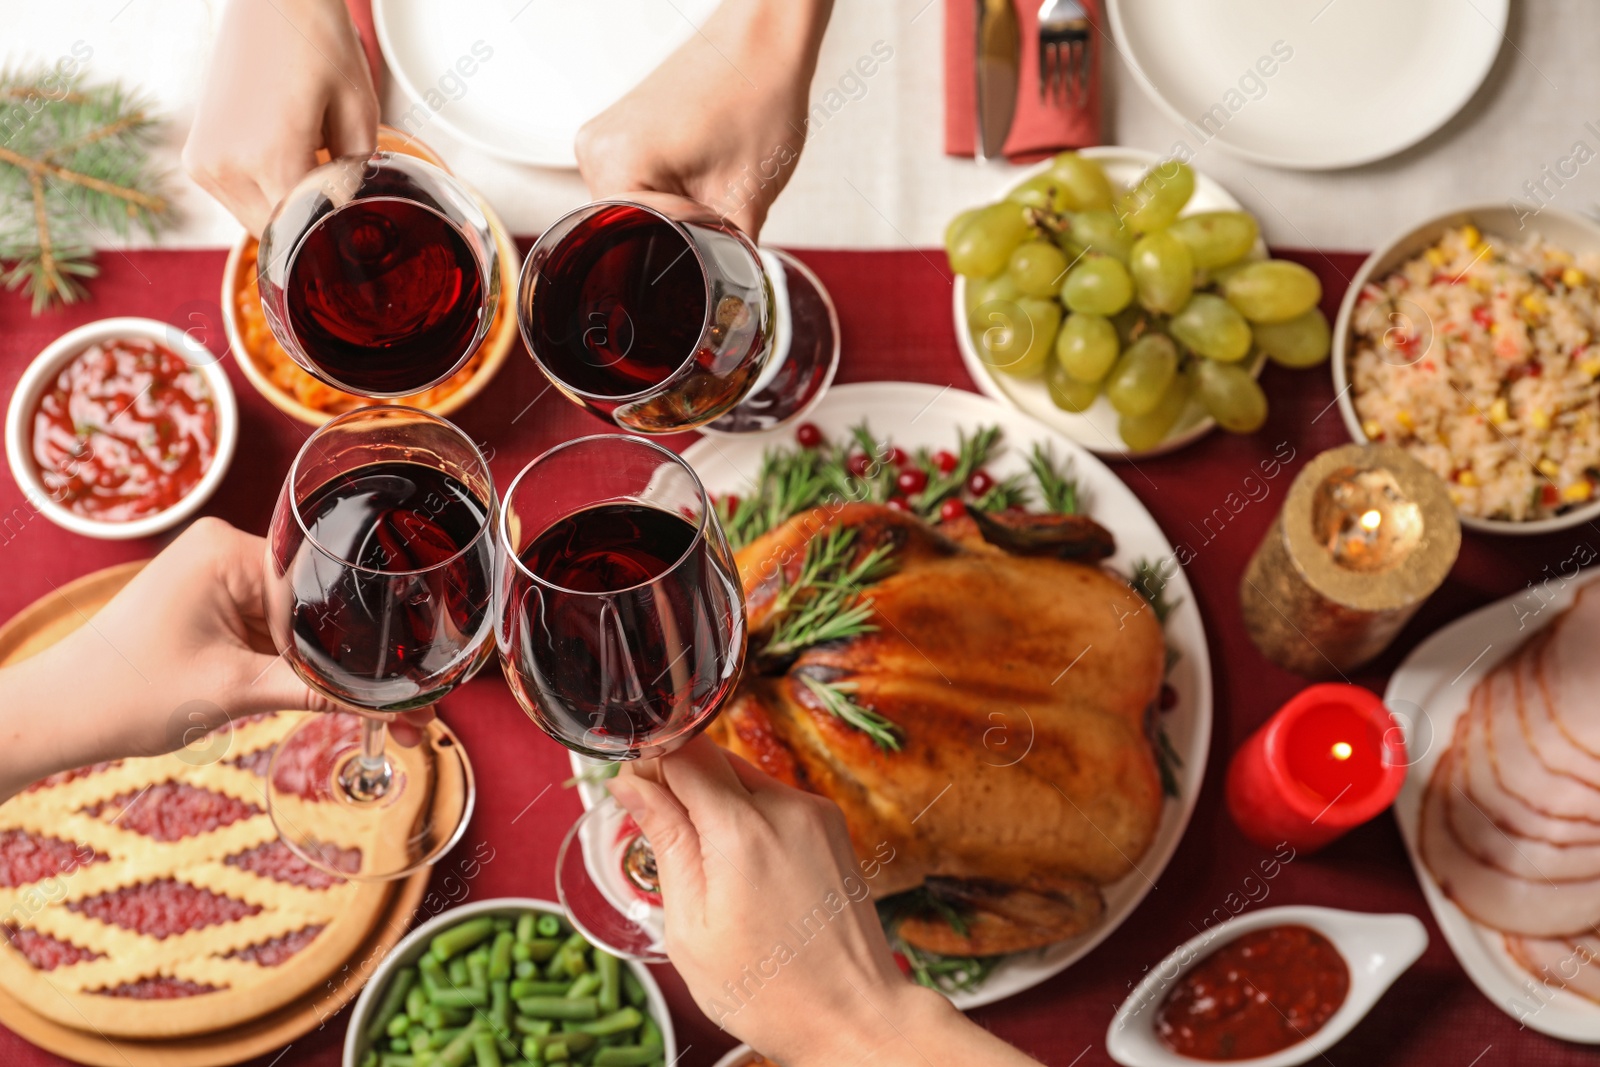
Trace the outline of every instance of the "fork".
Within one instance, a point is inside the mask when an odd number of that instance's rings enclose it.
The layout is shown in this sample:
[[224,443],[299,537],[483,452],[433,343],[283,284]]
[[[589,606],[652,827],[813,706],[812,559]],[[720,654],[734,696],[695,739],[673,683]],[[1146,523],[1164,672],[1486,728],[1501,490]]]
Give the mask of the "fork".
[[1040,98],[1054,97],[1062,106],[1081,106],[1088,98],[1091,56],[1090,27],[1085,10],[1079,0],[1043,0],[1038,15],[1038,77]]

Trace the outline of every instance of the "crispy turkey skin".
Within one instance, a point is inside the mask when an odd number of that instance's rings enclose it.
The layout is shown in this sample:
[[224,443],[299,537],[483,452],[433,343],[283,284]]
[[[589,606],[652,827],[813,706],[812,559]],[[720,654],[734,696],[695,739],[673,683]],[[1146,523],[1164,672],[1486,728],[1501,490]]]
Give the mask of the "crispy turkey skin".
[[[1091,927],[1104,912],[1099,887],[1130,872],[1154,837],[1164,802],[1159,773],[1144,722],[1163,681],[1166,652],[1160,623],[1137,590],[1098,566],[1000,549],[986,541],[970,518],[934,528],[907,514],[870,503],[800,514],[739,551],[737,561],[747,597],[752,655],[761,648],[776,591],[797,573],[808,541],[838,525],[855,528],[857,550],[893,543],[896,571],[868,589],[877,631],[807,649],[791,661],[753,668],[710,732],[714,740],[788,783],[830,797],[843,808],[858,855],[874,856],[886,842],[895,852],[871,884],[877,898],[920,886],[974,918],[961,933],[943,919],[911,917],[899,929],[907,943],[945,954],[995,954],[1052,943]],[[799,678],[855,683],[854,700],[897,725],[903,747],[893,752],[830,713]],[[1110,553],[1110,536],[1084,518],[1064,538],[1075,545],[1102,543],[1091,559]],[[1049,516],[1040,524],[1063,525],[1062,516]]]

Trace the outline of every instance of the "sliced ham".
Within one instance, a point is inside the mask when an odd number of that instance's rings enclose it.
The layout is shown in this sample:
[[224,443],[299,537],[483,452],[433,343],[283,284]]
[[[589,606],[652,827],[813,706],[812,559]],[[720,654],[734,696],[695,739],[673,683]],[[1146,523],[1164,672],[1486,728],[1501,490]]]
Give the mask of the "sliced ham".
[[1573,744],[1552,713],[1550,691],[1545,676],[1551,632],[1547,629],[1535,638],[1518,654],[1522,725],[1530,747],[1539,761],[1552,773],[1575,778],[1594,788],[1600,788],[1600,759]]
[[1572,607],[1552,624],[1543,662],[1543,673],[1551,714],[1559,728],[1569,741],[1590,756],[1600,759],[1600,593],[1591,582],[1580,590]]
[[1594,938],[1570,939],[1539,939],[1508,935],[1504,939],[1508,954],[1526,971],[1552,989],[1561,989],[1600,1003],[1600,945]]
[[1458,762],[1454,767],[1445,803],[1448,828],[1455,841],[1477,860],[1504,873],[1523,879],[1556,882],[1600,880],[1600,845],[1569,844],[1563,845],[1513,834],[1499,825],[1466,792],[1463,766]]
[[1600,826],[1583,821],[1551,817],[1534,809],[1502,786],[1491,759],[1484,729],[1486,687],[1481,685],[1473,692],[1468,710],[1457,721],[1456,735],[1452,747],[1461,762],[1461,786],[1466,796],[1493,822],[1514,836],[1534,839],[1557,845],[1600,845]]
[[1530,746],[1520,708],[1523,696],[1519,678],[1523,656],[1520,652],[1490,672],[1479,686],[1485,694],[1479,710],[1487,736],[1488,751],[1495,776],[1504,790],[1534,811],[1554,819],[1583,821],[1600,833],[1600,792],[1581,779],[1569,775],[1552,773]]
[[1454,751],[1443,754],[1424,792],[1418,826],[1418,852],[1443,892],[1470,918],[1504,932],[1539,938],[1555,938],[1586,935],[1600,923],[1600,879],[1568,882],[1536,881],[1514,877],[1482,862],[1463,849],[1450,832],[1446,816]]

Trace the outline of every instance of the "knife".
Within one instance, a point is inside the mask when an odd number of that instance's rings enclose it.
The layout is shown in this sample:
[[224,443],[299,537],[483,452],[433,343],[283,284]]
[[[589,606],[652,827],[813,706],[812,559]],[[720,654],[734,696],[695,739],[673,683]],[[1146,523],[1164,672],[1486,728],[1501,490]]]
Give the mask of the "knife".
[[1020,29],[1012,0],[976,0],[978,8],[976,42],[976,125],[975,156],[979,162],[1000,157],[1012,124],[1018,94],[1020,69]]

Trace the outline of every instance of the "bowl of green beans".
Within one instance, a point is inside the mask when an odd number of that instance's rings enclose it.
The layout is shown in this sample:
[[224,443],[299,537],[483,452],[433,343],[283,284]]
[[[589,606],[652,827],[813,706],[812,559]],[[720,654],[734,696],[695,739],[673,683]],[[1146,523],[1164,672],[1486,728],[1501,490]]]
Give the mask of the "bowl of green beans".
[[558,904],[530,898],[498,898],[464,905],[434,917],[405,937],[379,967],[356,1002],[344,1045],[344,1067],[663,1067],[676,1061],[677,1049],[670,1016],[658,985],[643,965],[617,958],[590,944],[566,921]]

